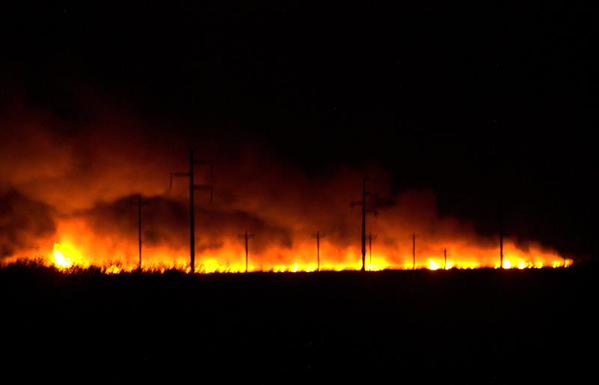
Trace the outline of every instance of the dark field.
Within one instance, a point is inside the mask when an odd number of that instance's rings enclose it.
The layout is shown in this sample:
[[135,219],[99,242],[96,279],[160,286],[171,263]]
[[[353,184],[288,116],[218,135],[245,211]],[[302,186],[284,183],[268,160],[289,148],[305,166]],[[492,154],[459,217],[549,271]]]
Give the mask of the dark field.
[[595,269],[519,271],[423,271],[356,273],[212,275],[187,276],[179,273],[106,276],[90,270],[67,276],[45,268],[16,266],[0,270],[2,301],[2,371],[3,383],[199,383],[208,377],[220,376],[220,382],[241,376],[261,382],[308,382],[331,379],[330,383],[369,376],[365,383],[422,383],[426,382],[472,384],[545,383],[558,380],[567,383],[595,383],[597,375],[596,324]]

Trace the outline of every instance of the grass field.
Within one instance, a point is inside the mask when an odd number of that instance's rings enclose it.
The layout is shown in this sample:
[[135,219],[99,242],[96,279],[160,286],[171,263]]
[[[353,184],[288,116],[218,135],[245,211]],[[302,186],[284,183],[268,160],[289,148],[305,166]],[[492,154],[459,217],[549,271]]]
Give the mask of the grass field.
[[370,383],[387,378],[384,383],[445,383],[478,384],[542,383],[557,379],[573,383],[594,372],[597,359],[594,340],[597,327],[595,269],[502,271],[490,270],[462,271],[405,271],[273,274],[187,275],[182,273],[105,275],[91,270],[66,275],[48,268],[16,266],[0,269],[0,287],[2,295],[3,375],[18,374],[18,381],[1,383],[97,382],[102,383],[197,383],[216,375],[222,380],[240,377],[283,383],[329,379],[333,382],[370,376]]

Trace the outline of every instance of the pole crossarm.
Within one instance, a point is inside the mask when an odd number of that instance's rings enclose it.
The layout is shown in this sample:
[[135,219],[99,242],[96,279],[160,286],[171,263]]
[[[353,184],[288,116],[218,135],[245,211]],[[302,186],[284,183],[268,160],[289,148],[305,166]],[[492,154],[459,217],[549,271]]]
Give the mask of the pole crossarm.
[[378,215],[378,211],[368,206],[371,204],[370,200],[375,197],[378,199],[378,195],[374,193],[367,191],[367,177],[364,177],[362,181],[362,196],[361,200],[349,202],[351,207],[361,207],[361,219],[362,224],[361,229],[361,237],[362,271],[366,271],[366,241],[367,235],[366,218],[367,214],[371,214]]
[[248,239],[252,239],[254,238],[254,234],[250,233],[245,233],[241,234],[238,234],[238,235],[240,239],[245,239],[246,235]]
[[213,202],[213,189],[212,185],[204,184],[195,184],[195,172],[194,167],[201,165],[210,165],[210,174],[212,177],[212,165],[204,161],[200,161],[195,158],[195,154],[193,149],[190,149],[188,161],[189,163],[189,172],[175,172],[170,174],[169,193],[172,189],[173,179],[177,177],[185,177],[189,178],[189,211],[190,233],[190,268],[192,273],[195,272],[195,206],[195,193],[198,191],[210,191],[210,202]]

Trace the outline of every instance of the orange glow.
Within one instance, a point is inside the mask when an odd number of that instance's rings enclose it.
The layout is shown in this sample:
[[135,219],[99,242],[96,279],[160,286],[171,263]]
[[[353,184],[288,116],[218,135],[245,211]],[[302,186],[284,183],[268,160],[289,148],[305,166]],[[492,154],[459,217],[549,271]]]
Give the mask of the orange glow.
[[[366,259],[366,271],[378,271],[388,269],[460,269],[499,268],[498,236],[481,235],[472,223],[438,214],[435,194],[428,190],[408,190],[398,193],[390,191],[390,178],[382,169],[341,169],[329,178],[315,180],[300,171],[279,165],[250,151],[234,161],[222,160],[213,203],[199,191],[196,204],[196,248],[195,273],[242,273],[246,271],[244,243],[238,235],[246,229],[254,235],[249,242],[248,272],[300,272],[358,270],[362,268],[360,237],[360,212],[348,204],[360,196],[362,176],[367,172],[371,177],[368,190],[389,198],[389,203],[378,208],[379,216],[367,216],[367,231],[376,237]],[[188,187],[185,180],[168,186],[168,176],[173,170],[186,170],[185,158],[175,150],[164,151],[162,142],[133,151],[115,127],[115,135],[99,134],[83,146],[90,156],[79,160],[77,142],[57,152],[44,150],[63,144],[50,142],[39,148],[34,146],[23,154],[49,154],[32,163],[30,156],[13,156],[23,161],[12,175],[9,183],[16,191],[7,196],[15,207],[9,222],[19,224],[16,241],[9,245],[10,255],[2,256],[2,264],[23,260],[38,260],[64,271],[93,266],[111,274],[137,270],[139,266],[138,241],[138,193],[142,196],[143,271],[179,270],[190,272]],[[504,269],[568,268],[573,262],[553,250],[527,239],[525,246],[506,236],[504,247]],[[320,266],[317,261],[316,240],[314,236],[318,231],[325,235],[320,240]],[[196,183],[208,182],[205,170],[197,167]],[[412,258],[412,236],[416,233],[416,259]],[[50,168],[47,159],[58,158]],[[93,173],[86,169],[93,164]]]
[[70,258],[66,257],[61,249],[59,244],[55,244],[53,252],[54,264],[57,268],[62,269],[66,269],[72,267],[73,264]]
[[[61,270],[67,270],[73,267],[98,267],[107,274],[135,271],[138,267],[137,244],[132,240],[101,239],[82,222],[75,220],[64,220],[59,227],[60,238],[48,241],[49,251],[39,255],[49,265]],[[415,268],[432,270],[457,269],[499,268],[498,251],[492,244],[485,247],[457,242],[447,247],[452,256],[445,265],[442,245],[430,240],[431,246],[420,245],[425,251],[436,250],[436,255],[431,252],[430,257],[417,255]],[[290,247],[272,246],[258,252],[250,253],[248,272],[316,272],[317,266],[313,241],[308,238]],[[245,273],[245,256],[242,245],[237,239],[223,239],[222,247],[212,250],[198,250],[196,257],[196,273]],[[503,269],[556,268],[570,267],[573,261],[538,246],[529,248],[525,251],[519,249],[509,240],[505,242]],[[171,269],[189,272],[189,252],[186,244],[174,249],[171,245],[146,245],[143,250],[143,270],[162,272]],[[361,270],[361,256],[355,244],[342,247],[324,239],[321,243],[321,271]],[[367,271],[376,271],[388,269],[413,269],[410,247],[395,248],[378,245],[379,251],[371,259],[367,256]]]
[[438,270],[442,267],[441,266],[437,261],[430,259],[428,262],[427,268],[431,270]]
[[[137,270],[136,256],[123,251],[120,258],[114,256],[103,261],[97,255],[90,258],[84,257],[85,253],[71,243],[56,243],[46,259],[48,263],[63,271],[74,266],[85,268],[91,266],[100,267],[107,275]],[[264,271],[269,272],[316,272],[317,262],[309,260],[310,249],[287,250],[273,249],[263,256],[255,256],[248,266],[248,272]],[[232,247],[215,253],[206,253],[197,255],[196,266],[196,273],[245,273],[244,255],[238,250]],[[164,271],[174,269],[189,272],[188,259],[185,249],[177,250],[155,247],[144,250],[145,259],[143,263],[143,271]],[[518,258],[505,257],[503,265],[503,269],[523,269],[551,267],[556,268],[571,267],[572,259],[564,259],[556,255],[547,254],[530,256],[528,261]],[[347,250],[332,262],[321,261],[320,271],[361,270],[361,259],[359,254],[351,250]],[[374,262],[366,267],[368,271],[379,271],[387,269],[412,269],[411,255],[396,260],[380,254]],[[498,268],[499,264],[487,264],[467,258],[460,260],[456,258],[447,261],[446,269],[457,269]],[[444,270],[443,260],[429,258],[422,264],[416,263],[415,269]],[[294,252],[305,257],[293,261]]]
[[[431,236],[421,236],[417,245],[416,263],[413,267],[411,238],[407,229],[403,234],[397,227],[379,222],[377,243],[372,246],[377,252],[366,256],[366,271],[378,271],[388,269],[427,269],[431,270],[458,269],[499,268],[499,249],[497,243],[457,232],[436,239]],[[24,259],[42,259],[48,265],[66,271],[74,267],[86,268],[91,266],[98,267],[107,274],[136,271],[139,265],[137,233],[100,233],[87,220],[76,217],[64,217],[57,220],[56,234],[46,239],[40,239],[37,253],[29,251],[20,253],[6,262],[12,262]],[[316,256],[316,244],[309,231],[302,232],[298,230],[291,244],[263,242],[260,248],[253,248],[254,244],[250,242],[248,272],[315,272],[318,268]],[[207,247],[206,233],[201,233],[201,227],[197,237],[196,264],[195,273],[242,273],[246,271],[244,247],[236,232],[232,234],[224,233],[209,241],[219,247]],[[175,242],[145,242],[143,246],[143,270],[162,272],[171,269],[189,272],[189,254],[188,237],[182,236]],[[504,245],[504,269],[561,268],[572,266],[573,261],[537,244],[528,244],[524,251],[512,241],[506,238]],[[320,271],[360,270],[362,265],[358,231],[354,243],[336,241],[332,236],[320,240]],[[450,257],[445,265],[443,250],[445,249]]]
[[[195,168],[195,183],[215,185],[213,201],[202,191],[197,191],[196,212],[196,273],[240,273],[246,271],[244,244],[238,235],[246,230],[254,235],[250,241],[248,271],[293,272],[360,270],[362,266],[360,238],[361,226],[360,210],[349,205],[361,195],[363,175],[369,174],[367,190],[382,198],[369,200],[367,205],[379,212],[377,216],[367,215],[367,232],[375,235],[372,256],[367,255],[365,270],[372,271],[391,269],[460,269],[499,268],[499,237],[480,233],[472,222],[439,214],[435,193],[427,189],[394,190],[391,175],[376,166],[344,167],[322,176],[308,175],[301,170],[273,160],[273,156],[251,146],[230,157],[225,147],[214,145],[197,152],[216,161],[217,175],[213,181],[205,167]],[[139,266],[138,243],[138,196],[142,196],[143,269],[148,271],[189,270],[189,180],[183,179],[169,185],[171,172],[188,170],[187,153],[190,143],[173,143],[146,136],[144,126],[117,120],[104,121],[88,135],[68,140],[52,134],[34,119],[14,127],[10,133],[24,133],[16,140],[10,134],[3,143],[11,161],[2,163],[4,196],[9,208],[8,221],[16,234],[6,237],[0,264],[23,260],[41,260],[62,270],[93,266],[113,274],[136,270]],[[569,268],[573,261],[521,234],[520,243],[507,232],[504,247],[504,269]],[[320,243],[320,266],[317,261],[314,234],[323,233]],[[416,234],[416,259],[412,258],[412,234]],[[127,131],[122,124],[133,124]]]

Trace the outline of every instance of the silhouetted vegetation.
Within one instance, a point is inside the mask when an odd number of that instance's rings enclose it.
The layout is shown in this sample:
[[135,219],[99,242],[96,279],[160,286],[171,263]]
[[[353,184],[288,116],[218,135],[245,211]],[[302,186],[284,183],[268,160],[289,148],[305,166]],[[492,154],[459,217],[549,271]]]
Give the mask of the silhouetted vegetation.
[[[498,384],[556,379],[573,381],[572,374],[584,375],[594,357],[584,349],[595,333],[594,299],[595,269],[508,271],[483,270],[469,271],[405,271],[273,274],[268,273],[189,275],[179,272],[107,275],[95,269],[73,270],[69,275],[36,264],[17,264],[0,269],[0,287],[2,295],[3,373],[18,373],[20,383],[46,382],[157,383],[198,383],[208,376],[220,376],[222,381],[237,376],[288,383],[331,378],[337,381],[359,375],[396,380],[390,382],[425,383]],[[26,370],[14,369],[25,364]]]

